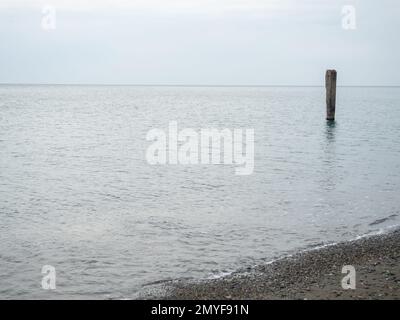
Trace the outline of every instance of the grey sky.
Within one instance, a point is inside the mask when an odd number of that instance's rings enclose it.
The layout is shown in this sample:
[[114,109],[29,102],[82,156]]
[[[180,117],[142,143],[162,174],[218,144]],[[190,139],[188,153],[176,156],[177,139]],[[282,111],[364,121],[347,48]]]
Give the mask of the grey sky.
[[[0,1],[0,83],[65,83],[164,84],[270,85],[322,85],[326,68],[336,68],[339,72],[339,85],[400,85],[400,44],[398,40],[400,27],[400,2],[396,0],[285,0],[281,1],[273,0],[156,0],[126,1],[118,0],[82,1],[50,0],[44,1],[26,0]],[[56,29],[48,31],[41,29],[42,9],[45,4],[56,8]],[[353,5],[356,9],[356,30],[346,30],[342,28],[342,9],[343,5]]]

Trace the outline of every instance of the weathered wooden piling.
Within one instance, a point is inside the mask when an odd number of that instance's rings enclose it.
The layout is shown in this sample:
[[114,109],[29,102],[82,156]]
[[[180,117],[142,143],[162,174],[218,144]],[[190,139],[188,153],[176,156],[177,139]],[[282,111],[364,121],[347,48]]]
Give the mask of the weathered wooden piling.
[[327,112],[326,119],[330,121],[336,120],[335,119],[336,95],[337,74],[336,70],[327,70],[325,79],[326,81],[326,98]]

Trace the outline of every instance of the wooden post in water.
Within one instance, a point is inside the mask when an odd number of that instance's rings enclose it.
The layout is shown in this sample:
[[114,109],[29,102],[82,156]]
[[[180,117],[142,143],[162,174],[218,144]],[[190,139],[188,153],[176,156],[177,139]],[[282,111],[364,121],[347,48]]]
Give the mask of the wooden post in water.
[[334,121],[335,119],[336,96],[336,92],[337,74],[336,70],[328,70],[327,69],[325,81],[326,79],[326,98],[327,112],[326,119],[330,121]]

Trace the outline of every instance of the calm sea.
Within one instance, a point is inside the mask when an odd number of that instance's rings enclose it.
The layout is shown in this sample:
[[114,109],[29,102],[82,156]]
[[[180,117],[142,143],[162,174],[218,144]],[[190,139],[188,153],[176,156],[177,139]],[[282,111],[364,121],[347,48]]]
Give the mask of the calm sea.
[[[155,87],[113,86],[4,86],[0,88],[0,298],[134,298],[154,283],[180,278],[202,279],[266,262],[285,254],[326,243],[352,239],[360,235],[386,229],[400,222],[400,88],[338,88],[336,124],[325,122],[325,95],[323,87]],[[151,166],[146,162],[147,132],[153,128],[167,129],[169,121],[175,121],[182,128],[253,128],[255,132],[255,166],[253,175],[237,176],[232,165],[179,165]],[[41,269],[45,264],[56,267],[57,290],[47,291],[41,288]]]

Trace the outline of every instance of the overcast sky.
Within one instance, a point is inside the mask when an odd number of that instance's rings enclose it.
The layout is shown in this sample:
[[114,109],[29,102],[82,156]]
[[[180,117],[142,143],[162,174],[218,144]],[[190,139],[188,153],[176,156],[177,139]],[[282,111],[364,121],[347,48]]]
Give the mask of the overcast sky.
[[[327,68],[336,68],[339,73],[339,85],[400,85],[400,1],[396,0],[216,0],[113,0],[83,1],[49,0],[45,1],[29,0],[0,0],[0,83],[91,83],[114,84],[143,84],[266,85],[323,85],[324,73]],[[344,29],[342,22],[344,18],[342,11],[344,5],[353,5],[356,11],[355,29]],[[42,23],[45,15],[42,11],[45,5],[54,7],[56,11],[55,29],[44,29]]]

